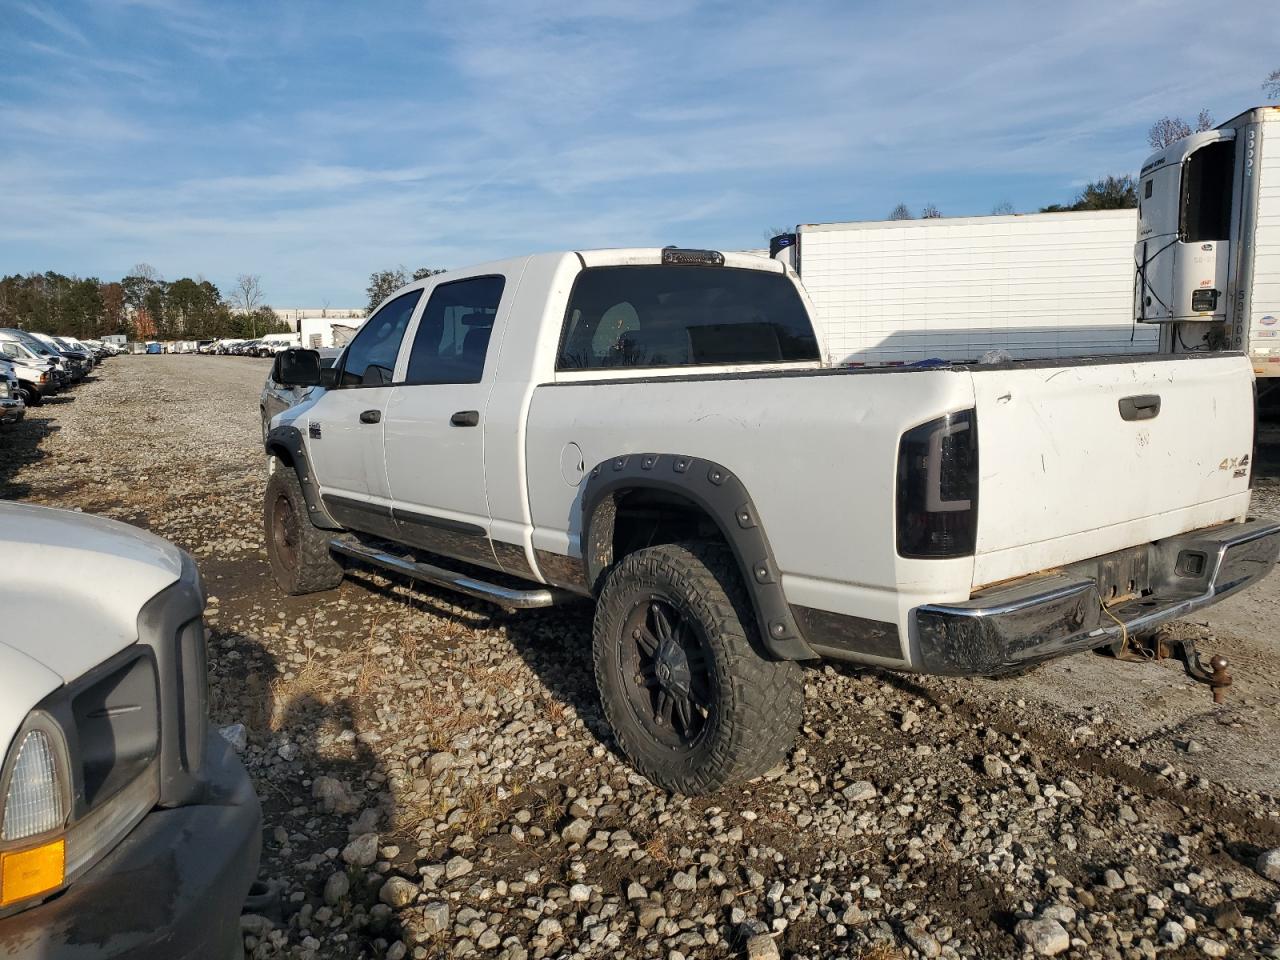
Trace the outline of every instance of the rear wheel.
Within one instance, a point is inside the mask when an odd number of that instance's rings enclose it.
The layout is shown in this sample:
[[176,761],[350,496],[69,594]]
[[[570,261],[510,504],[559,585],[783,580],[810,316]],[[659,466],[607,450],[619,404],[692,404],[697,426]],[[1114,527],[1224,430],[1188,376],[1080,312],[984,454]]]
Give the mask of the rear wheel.
[[620,747],[631,763],[654,783],[679,794],[700,794],[761,774],[779,762],[791,746],[802,719],[803,694],[798,663],[768,659],[758,647],[754,618],[733,557],[722,544],[694,542],[650,547],[626,556],[609,574],[597,605],[594,632],[595,673],[604,711]]
[[295,470],[278,463],[268,482],[264,502],[264,530],[269,561],[273,576],[282,590],[292,595],[305,594],[338,587],[343,578],[343,567],[332,557],[328,545],[332,535],[315,527],[310,521],[304,496]]

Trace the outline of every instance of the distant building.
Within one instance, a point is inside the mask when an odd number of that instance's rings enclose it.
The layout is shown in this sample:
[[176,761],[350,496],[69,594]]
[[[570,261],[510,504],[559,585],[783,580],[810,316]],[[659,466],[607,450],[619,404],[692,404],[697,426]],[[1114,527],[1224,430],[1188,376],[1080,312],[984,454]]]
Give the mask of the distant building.
[[292,332],[301,332],[303,320],[327,319],[339,322],[345,320],[358,321],[352,325],[357,326],[364,320],[366,312],[364,308],[320,307],[272,307],[273,312],[283,322],[287,324]]

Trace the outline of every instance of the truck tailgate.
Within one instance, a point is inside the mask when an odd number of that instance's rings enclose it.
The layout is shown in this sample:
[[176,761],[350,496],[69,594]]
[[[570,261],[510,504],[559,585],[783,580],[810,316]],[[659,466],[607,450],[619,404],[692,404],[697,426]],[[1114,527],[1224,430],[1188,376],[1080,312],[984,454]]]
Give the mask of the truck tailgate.
[[1243,355],[1219,355],[1212,357],[1150,358],[1120,362],[1094,361],[973,371],[980,456],[978,523],[973,583],[976,587],[1100,555],[1167,536],[1243,517],[1247,510],[1254,413],[1251,367]]

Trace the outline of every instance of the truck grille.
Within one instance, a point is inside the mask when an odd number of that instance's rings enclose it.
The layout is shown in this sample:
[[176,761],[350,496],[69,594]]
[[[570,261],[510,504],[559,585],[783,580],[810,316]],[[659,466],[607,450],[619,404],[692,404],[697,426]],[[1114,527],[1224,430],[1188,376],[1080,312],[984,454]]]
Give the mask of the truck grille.
[[156,675],[151,659],[140,653],[131,660],[92,682],[72,698],[71,707],[77,743],[74,754],[80,766],[86,807],[92,810],[139,777],[158,755],[160,730]]

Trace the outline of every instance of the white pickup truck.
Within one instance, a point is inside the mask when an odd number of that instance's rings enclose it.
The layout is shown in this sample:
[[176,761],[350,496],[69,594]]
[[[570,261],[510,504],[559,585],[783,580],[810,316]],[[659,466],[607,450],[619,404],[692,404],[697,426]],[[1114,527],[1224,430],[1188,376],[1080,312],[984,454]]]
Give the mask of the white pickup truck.
[[0,579],[0,954],[8,960],[233,960],[244,957],[239,915],[259,867],[262,811],[248,776],[226,740],[208,728],[203,584],[192,559],[172,544],[124,523],[62,510],[0,501],[0,551],[6,560]]
[[1254,383],[1243,355],[1162,356],[833,370],[822,353],[803,289],[783,263],[747,256],[670,248],[571,252],[528,256],[433,276],[397,291],[372,315],[331,370],[322,371],[314,351],[291,351],[280,358],[283,382],[322,387],[272,420],[265,444],[272,470],[263,511],[272,569],[282,588],[293,594],[335,587],[352,559],[521,609],[584,596],[595,600],[594,659],[603,707],[624,753],[650,779],[676,792],[699,793],[767,770],[791,745],[802,711],[801,661],[831,658],[919,672],[981,676],[1013,671],[1061,654],[1111,645],[1222,598],[1267,574],[1280,551],[1280,525],[1249,520]]

